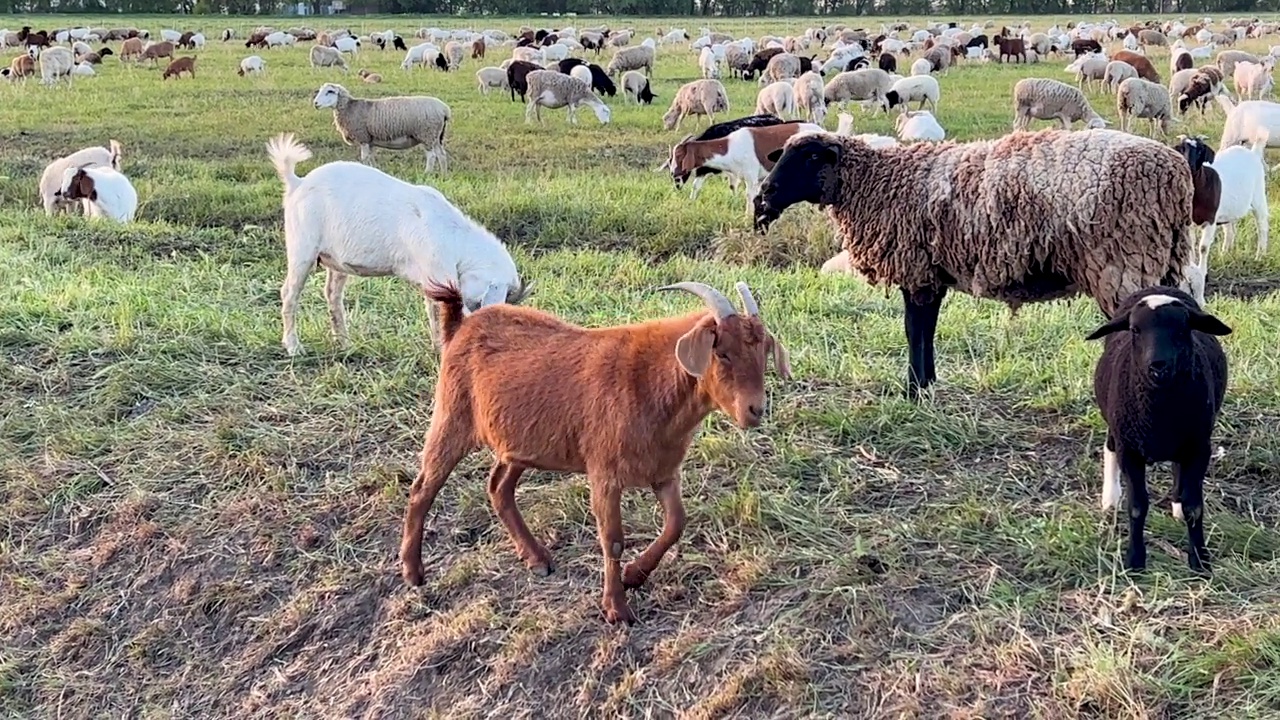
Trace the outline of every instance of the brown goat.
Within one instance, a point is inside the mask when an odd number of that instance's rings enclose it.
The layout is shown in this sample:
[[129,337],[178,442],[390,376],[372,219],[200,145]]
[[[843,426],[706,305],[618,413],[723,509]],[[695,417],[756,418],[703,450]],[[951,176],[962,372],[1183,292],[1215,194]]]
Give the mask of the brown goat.
[[162,81],[171,77],[179,78],[182,72],[188,72],[193,79],[194,77],[194,67],[196,56],[178,58],[172,61],[165,70],[162,76]]
[[472,59],[479,59],[485,57],[486,45],[484,38],[482,37],[473,41],[472,46],[472,51],[471,55]]
[[13,58],[9,66],[6,70],[5,75],[9,80],[15,80],[34,75],[36,68],[36,61],[26,53]]
[[[487,445],[497,458],[487,482],[491,503],[524,563],[537,574],[545,576],[554,570],[551,554],[531,535],[515,503],[515,489],[526,468],[586,474],[604,560],[602,610],[610,623],[635,621],[623,589],[641,587],[682,534],[686,520],[681,498],[680,466],[703,417],[718,407],[744,429],[760,425],[765,409],[764,371],[770,354],[782,378],[790,374],[786,350],[766,331],[746,283],[738,283],[746,314],[741,314],[717,290],[701,283],[683,282],[660,289],[689,291],[703,299],[709,310],[631,325],[591,329],[570,325],[543,311],[509,304],[485,306],[464,319],[461,296],[456,288],[429,287],[427,297],[440,303],[442,347],[433,416],[405,514],[400,559],[403,579],[416,587],[424,580],[421,550],[424,521],[452,468],[476,448]],[[637,558],[621,568],[624,541],[620,504],[623,489],[651,487],[665,515],[662,533]]]
[[1021,38],[997,37],[995,43],[999,49],[999,61],[1004,63],[1007,56],[1011,62],[1014,57],[1019,57],[1022,63],[1027,63],[1025,40]]
[[1127,63],[1137,70],[1139,77],[1157,83],[1161,82],[1159,75],[1150,61],[1143,55],[1136,52],[1125,50],[1119,50],[1111,58],[1112,61],[1119,61]]
[[135,57],[141,57],[143,50],[143,42],[140,38],[134,37],[125,40],[122,44],[120,54],[121,61],[123,62]]
[[160,41],[152,44],[145,48],[140,57],[140,61],[151,60],[157,64],[159,58],[167,58],[171,60],[175,59],[174,53],[175,49],[173,43],[168,41]]
[[184,31],[176,43],[178,48],[189,49],[195,49],[195,45],[193,38],[196,33],[189,31]]

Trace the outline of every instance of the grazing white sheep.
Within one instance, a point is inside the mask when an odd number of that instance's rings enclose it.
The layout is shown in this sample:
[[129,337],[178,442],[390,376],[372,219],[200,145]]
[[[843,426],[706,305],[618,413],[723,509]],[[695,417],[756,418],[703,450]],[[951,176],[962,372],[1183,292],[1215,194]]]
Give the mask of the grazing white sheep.
[[348,36],[335,39],[332,48],[341,53],[358,54],[360,45],[360,39]]
[[611,120],[611,110],[601,99],[592,92],[590,84],[570,75],[551,70],[534,70],[526,76],[529,100],[526,109],[526,122],[532,122],[535,116],[541,124],[540,108],[545,107],[550,109],[567,108],[569,123],[577,124],[577,109],[584,105],[591,107],[600,123],[605,124]]
[[824,84],[821,76],[816,70],[803,74],[794,81],[796,111],[808,121],[821,125],[825,119],[827,112],[824,96]]
[[407,149],[420,144],[424,146],[427,172],[431,172],[437,164],[442,172],[447,169],[447,153],[445,147],[445,136],[451,113],[449,106],[437,98],[428,96],[401,96],[376,99],[355,99],[343,85],[325,82],[318,91],[313,102],[317,109],[333,109],[335,125],[346,144],[359,146],[361,162],[372,162],[374,148]]
[[[395,275],[422,289],[433,284],[457,286],[467,313],[489,304],[521,301],[527,291],[504,244],[431,187],[406,183],[371,167],[347,161],[332,162],[316,168],[304,178],[296,176],[295,166],[311,157],[311,152],[287,133],[268,141],[267,152],[284,186],[284,231],[288,270],[281,290],[284,349],[292,356],[302,351],[295,325],[298,302],[308,276],[318,263],[327,269],[325,289],[334,334],[343,345],[347,340],[343,292],[348,275],[375,277]],[[427,302],[433,339],[438,332],[434,303]]]
[[720,81],[712,79],[701,79],[684,84],[677,92],[668,111],[663,116],[664,130],[678,129],[686,116],[693,115],[707,115],[710,123],[715,123],[715,113],[728,111],[730,106],[726,90]]
[[1132,132],[1132,119],[1137,118],[1145,118],[1150,120],[1153,128],[1158,127],[1162,135],[1167,135],[1169,123],[1173,119],[1169,92],[1162,85],[1140,78],[1129,78],[1122,81],[1117,92],[1117,108],[1121,129],[1127,132]]
[[312,69],[327,67],[338,67],[347,72],[349,68],[343,55],[337,48],[315,45],[310,49],[309,56],[310,62]]
[[241,60],[238,72],[241,77],[251,74],[255,74],[260,75],[265,71],[266,63],[259,55],[251,55]]
[[476,76],[479,90],[481,94],[487,95],[490,89],[495,88],[502,90],[508,90],[509,88],[506,70],[498,67],[486,67],[476,71]]
[[402,69],[407,70],[411,69],[415,65],[429,65],[433,64],[440,51],[438,47],[431,43],[422,43],[409,48],[401,65]]
[[796,114],[796,97],[794,89],[791,83],[785,80],[781,80],[772,83],[759,91],[755,110],[755,114],[762,114],[769,113],[785,119]]
[[69,167],[65,169],[58,193],[61,198],[70,201],[82,201],[87,216],[91,218],[104,218],[126,223],[133,221],[137,208],[137,194],[128,178],[112,167],[93,166],[89,167]]
[[889,109],[899,105],[902,111],[907,110],[910,102],[919,102],[919,108],[923,109],[927,103],[931,111],[936,112],[940,94],[940,89],[937,79],[930,75],[916,75],[896,80],[886,94],[886,101]]
[[945,132],[932,113],[926,110],[908,111],[900,114],[896,121],[895,126],[899,139],[904,142],[919,141],[940,142],[945,139]]
[[703,47],[699,57],[699,66],[702,78],[707,79],[718,79],[720,75],[719,61],[713,49],[709,47]]
[[42,78],[41,82],[45,85],[55,85],[59,79],[65,77],[70,85],[73,70],[76,65],[72,51],[68,48],[62,47],[54,47],[48,48],[41,52],[33,45],[28,51],[30,56],[38,61]]

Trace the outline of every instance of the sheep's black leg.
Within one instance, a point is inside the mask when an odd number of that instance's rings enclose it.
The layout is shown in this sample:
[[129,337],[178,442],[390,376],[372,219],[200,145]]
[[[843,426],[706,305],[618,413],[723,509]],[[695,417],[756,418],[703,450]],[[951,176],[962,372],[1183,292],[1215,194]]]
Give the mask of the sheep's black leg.
[[1125,567],[1131,570],[1143,570],[1146,565],[1145,536],[1145,523],[1148,511],[1149,500],[1145,477],[1146,467],[1146,459],[1130,450],[1122,450],[1120,454],[1121,469],[1127,485],[1126,505],[1129,517],[1129,536]]
[[1205,546],[1204,535],[1203,481],[1209,461],[1210,452],[1207,446],[1194,458],[1182,463],[1172,463],[1175,487],[1175,502],[1181,501],[1181,514],[1186,525],[1188,536],[1188,564],[1193,572],[1210,573],[1209,555]]
[[940,307],[945,294],[945,289],[916,295],[904,288],[902,292],[904,300],[904,325],[909,348],[908,396],[913,399],[917,398],[920,390],[929,386],[936,378],[936,370],[934,358],[934,339]]

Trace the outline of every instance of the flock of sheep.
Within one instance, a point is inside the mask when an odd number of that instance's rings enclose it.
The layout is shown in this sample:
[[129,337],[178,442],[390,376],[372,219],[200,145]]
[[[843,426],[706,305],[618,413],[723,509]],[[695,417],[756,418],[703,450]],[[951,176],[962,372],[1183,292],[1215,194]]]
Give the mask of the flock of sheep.
[[[1215,23],[1086,24],[1047,30],[895,24],[875,33],[839,26],[810,28],[801,36],[738,39],[708,31],[695,39],[678,29],[633,45],[630,31],[522,28],[517,34],[421,29],[412,48],[390,30],[361,39],[345,31],[257,29],[245,46],[274,48],[312,40],[312,65],[347,69],[345,57],[370,44],[404,50],[406,69],[419,65],[447,71],[509,45],[511,58],[476,73],[480,93],[497,88],[526,99],[529,120],[546,108],[591,108],[602,124],[610,121],[615,78],[639,104],[655,100],[650,83],[658,50],[697,53],[701,76],[677,90],[662,125],[675,130],[687,116],[707,115],[710,127],[675,143],[664,165],[677,185],[721,174],[744,188],[753,225],[762,234],[791,206],[807,202],[825,209],[843,249],[827,266],[902,290],[909,350],[908,392],[914,397],[937,379],[933,342],[942,301],[950,289],[1012,306],[1086,293],[1109,318],[1090,338],[1106,338],[1095,376],[1095,396],[1107,424],[1102,507],[1119,502],[1123,476],[1130,528],[1126,568],[1145,567],[1146,464],[1174,463],[1174,513],[1187,522],[1189,566],[1208,571],[1203,532],[1203,481],[1228,374],[1220,341],[1231,329],[1203,308],[1207,258],[1215,229],[1253,213],[1259,224],[1259,253],[1267,249],[1264,147],[1280,134],[1280,106],[1261,99],[1270,89],[1271,60],[1224,50],[1215,63],[1193,67],[1218,47],[1278,30],[1246,19]],[[791,376],[787,350],[765,327],[749,287],[739,282],[740,310],[716,289],[693,281],[667,286],[699,297],[706,309],[623,327],[585,329],[520,304],[532,289],[501,241],[430,186],[410,184],[370,166],[374,149],[425,148],[427,171],[446,171],[450,107],[432,96],[359,99],[340,84],[324,83],[313,98],[314,107],[331,110],[343,141],[359,148],[359,162],[335,161],[296,175],[311,153],[289,133],[270,139],[266,152],[282,182],[287,273],[281,290],[284,349],[292,356],[302,351],[294,323],[303,284],[313,268],[324,267],[332,331],[339,343],[347,340],[343,290],[348,276],[399,276],[422,291],[442,361],[434,413],[404,522],[401,574],[410,585],[422,584],[421,529],[437,493],[459,460],[482,445],[495,453],[489,495],[521,558],[540,575],[554,568],[549,552],[530,534],[514,502],[514,489],[526,468],[587,473],[605,563],[603,609],[609,621],[634,620],[623,590],[642,585],[684,530],[679,465],[705,415],[718,408],[743,428],[759,426],[766,413],[764,373],[771,361],[783,378]],[[1014,87],[1015,132],[995,140],[948,144],[938,119],[941,75],[980,71],[981,63],[1043,60],[1073,53],[1077,87],[1049,78],[1024,78]],[[138,197],[120,169],[121,146],[87,148],[50,163],[39,183],[46,212],[79,206],[90,216],[132,221]],[[1214,97],[1226,113],[1223,141],[1216,155],[1203,138],[1182,138],[1176,147],[1106,126],[1083,92],[1092,80],[1113,87],[1123,129],[1133,117],[1168,123],[1173,109],[1211,111]],[[625,568],[619,502],[624,487],[652,488],[666,517],[661,535]],[[20,56],[44,63],[59,43],[111,35],[87,28],[37,33],[25,30],[0,37],[31,49]],[[836,131],[825,129],[828,108],[900,112],[896,137],[853,133],[854,115],[841,111]],[[715,122],[730,111],[724,79],[760,82],[755,115]],[[1146,48],[1169,46],[1176,86],[1161,87]],[[570,53],[599,53],[616,48],[605,68]],[[256,54],[241,62],[241,75],[264,71],[266,63]],[[1031,119],[1057,120],[1063,128],[1024,133]],[[1240,96],[1259,98],[1233,103],[1224,86],[1230,76]],[[897,75],[898,60],[916,54],[907,77]],[[130,28],[121,39],[138,41],[145,33]],[[1187,49],[1183,39],[1211,43]]]

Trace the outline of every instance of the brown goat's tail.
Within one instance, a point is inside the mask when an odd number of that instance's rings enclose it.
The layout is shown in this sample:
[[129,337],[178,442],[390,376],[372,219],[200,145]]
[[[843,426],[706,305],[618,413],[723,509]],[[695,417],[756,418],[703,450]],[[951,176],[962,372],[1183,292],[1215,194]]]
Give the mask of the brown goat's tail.
[[463,321],[463,301],[460,291],[456,286],[450,285],[428,284],[423,291],[427,298],[437,303],[441,311],[440,320],[440,340],[442,344],[446,344],[454,337]]

